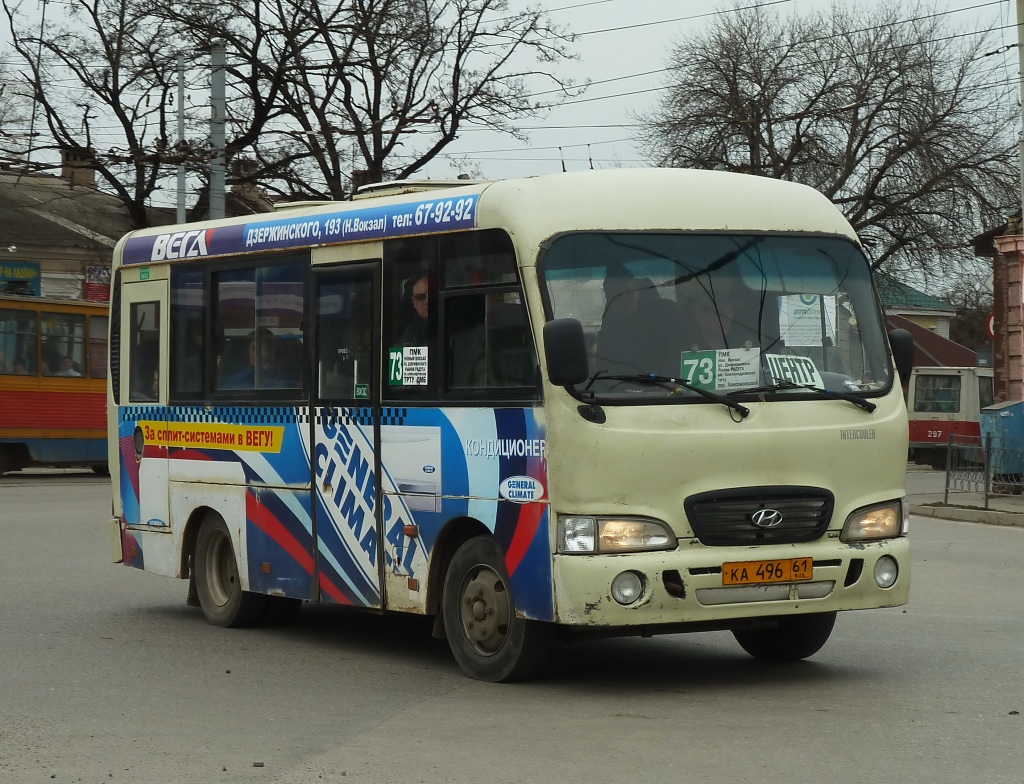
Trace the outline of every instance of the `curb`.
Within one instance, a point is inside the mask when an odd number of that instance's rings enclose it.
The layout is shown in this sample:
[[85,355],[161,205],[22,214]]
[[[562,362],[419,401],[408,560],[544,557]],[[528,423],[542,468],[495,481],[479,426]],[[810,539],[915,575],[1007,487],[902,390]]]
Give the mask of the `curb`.
[[1011,512],[971,507],[962,507],[939,504],[923,504],[910,507],[910,514],[922,516],[929,516],[942,519],[975,523],[1015,527],[1024,527],[1024,513]]

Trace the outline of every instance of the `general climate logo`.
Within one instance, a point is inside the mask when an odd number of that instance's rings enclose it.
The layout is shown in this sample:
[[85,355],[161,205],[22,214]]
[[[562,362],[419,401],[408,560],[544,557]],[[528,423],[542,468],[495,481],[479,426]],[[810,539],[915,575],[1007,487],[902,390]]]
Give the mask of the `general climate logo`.
[[526,503],[540,500],[544,494],[543,485],[536,479],[526,476],[512,476],[501,481],[499,488],[499,493],[502,498],[519,503]]

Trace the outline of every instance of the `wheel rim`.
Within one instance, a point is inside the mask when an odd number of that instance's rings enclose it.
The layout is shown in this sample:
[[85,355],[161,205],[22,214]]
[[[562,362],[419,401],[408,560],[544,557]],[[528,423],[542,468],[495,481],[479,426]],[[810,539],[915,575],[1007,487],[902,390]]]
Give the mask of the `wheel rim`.
[[209,543],[208,556],[206,564],[206,580],[211,599],[216,606],[221,607],[227,604],[230,599],[237,580],[237,572],[234,556],[229,537],[223,531],[218,531],[213,534]]
[[489,566],[479,565],[470,570],[463,582],[460,594],[460,615],[463,634],[472,648],[481,655],[493,655],[501,649],[507,637],[510,620],[510,604],[507,590],[501,576]]

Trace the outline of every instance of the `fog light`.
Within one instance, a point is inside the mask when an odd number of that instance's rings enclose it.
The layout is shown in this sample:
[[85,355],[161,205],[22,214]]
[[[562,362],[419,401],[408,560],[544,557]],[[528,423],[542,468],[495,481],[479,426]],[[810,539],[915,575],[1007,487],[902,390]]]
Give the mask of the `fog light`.
[[889,588],[896,582],[898,575],[898,566],[896,560],[890,556],[886,555],[879,558],[874,567],[874,579],[877,585],[882,588]]
[[611,586],[611,592],[614,600],[623,605],[628,605],[633,603],[639,599],[643,592],[644,586],[644,581],[642,575],[632,571],[626,571],[616,576],[613,580]]

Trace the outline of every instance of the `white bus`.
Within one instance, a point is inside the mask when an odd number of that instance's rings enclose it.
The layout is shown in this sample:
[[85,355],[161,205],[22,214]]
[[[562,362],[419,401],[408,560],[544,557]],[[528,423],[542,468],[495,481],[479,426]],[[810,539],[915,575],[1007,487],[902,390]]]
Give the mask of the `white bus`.
[[[795,660],[812,655],[826,642],[838,611],[902,605],[909,598],[910,558],[904,488],[907,414],[867,263],[850,225],[824,196],[804,186],[757,177],[687,170],[616,170],[475,183],[393,184],[368,190],[352,201],[132,233],[116,247],[110,367],[110,434],[116,561],[190,582],[189,598],[212,624],[237,627],[285,617],[306,601],[429,615],[466,674],[489,682],[524,678],[540,666],[552,635],[731,630],[742,647],[760,660]],[[902,364],[910,362],[906,333],[890,340]]]

